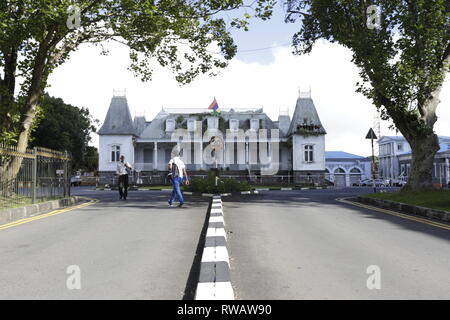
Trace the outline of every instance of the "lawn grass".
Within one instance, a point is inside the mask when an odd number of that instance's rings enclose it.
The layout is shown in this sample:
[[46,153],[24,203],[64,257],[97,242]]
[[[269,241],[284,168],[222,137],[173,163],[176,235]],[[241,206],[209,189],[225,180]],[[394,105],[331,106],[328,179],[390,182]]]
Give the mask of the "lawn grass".
[[365,195],[372,198],[381,199],[399,202],[403,203],[410,204],[433,209],[449,211],[450,213],[450,190],[435,190],[437,191],[415,192],[396,192],[378,193]]
[[[32,203],[32,199],[31,197],[27,197],[16,195],[15,196],[9,197],[0,197],[0,211],[2,210],[15,208],[27,206],[34,204]],[[58,199],[63,197],[40,197],[42,198],[37,198],[35,204],[48,201]]]

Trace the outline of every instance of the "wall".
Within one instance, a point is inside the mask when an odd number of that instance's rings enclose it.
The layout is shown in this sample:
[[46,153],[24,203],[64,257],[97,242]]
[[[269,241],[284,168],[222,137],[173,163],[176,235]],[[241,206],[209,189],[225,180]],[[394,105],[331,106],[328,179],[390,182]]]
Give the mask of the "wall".
[[121,155],[125,155],[125,160],[129,162],[132,166],[134,163],[134,149],[131,135],[99,135],[99,171],[116,171],[117,165],[116,163],[110,161],[111,153],[110,146],[115,144],[120,145],[120,149]]
[[[325,135],[315,136],[307,136],[293,135],[293,171],[321,171],[325,170]],[[304,162],[304,152],[303,145],[310,144],[314,146],[314,160],[312,163],[308,163]]]

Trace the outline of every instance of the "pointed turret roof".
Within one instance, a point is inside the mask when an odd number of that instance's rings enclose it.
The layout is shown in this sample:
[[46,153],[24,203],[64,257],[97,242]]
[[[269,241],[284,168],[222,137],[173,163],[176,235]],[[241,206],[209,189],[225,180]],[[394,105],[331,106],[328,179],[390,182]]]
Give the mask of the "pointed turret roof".
[[322,125],[318,114],[311,96],[303,96],[301,94],[297,100],[296,106],[291,123],[289,128],[288,135],[293,134],[297,132],[299,126],[304,126],[305,130],[313,132],[313,133],[326,134],[326,132]]
[[99,135],[134,135],[136,134],[126,97],[124,96],[113,96],[104,122],[102,126],[98,132]]

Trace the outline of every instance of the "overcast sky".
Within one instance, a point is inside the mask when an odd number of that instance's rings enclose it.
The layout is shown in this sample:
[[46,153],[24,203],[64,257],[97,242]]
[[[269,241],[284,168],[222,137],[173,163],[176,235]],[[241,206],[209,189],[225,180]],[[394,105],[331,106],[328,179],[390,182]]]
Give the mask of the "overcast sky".
[[[217,77],[200,76],[193,83],[180,87],[170,72],[156,65],[152,82],[143,83],[128,70],[129,61],[127,48],[117,43],[107,44],[111,52],[107,57],[100,55],[100,48],[83,46],[63,65],[57,68],[50,78],[48,91],[52,96],[60,97],[67,103],[80,107],[87,107],[95,118],[103,122],[114,90],[125,89],[132,116],[136,113],[144,113],[149,122],[162,107],[207,108],[215,96],[221,108],[235,108],[262,107],[273,120],[277,120],[280,109],[289,109],[291,116],[294,110],[299,88],[304,92],[311,88],[312,96],[323,125],[327,131],[326,144],[326,151],[344,151],[364,156],[371,155],[370,141],[363,139],[374,121],[375,107],[361,94],[355,93],[356,83],[359,79],[357,68],[352,64],[350,51],[338,45],[322,41],[317,43],[312,53],[307,56],[293,56],[288,44],[298,25],[284,23],[281,8],[277,7],[274,18],[269,21],[252,23],[250,32],[239,31],[233,33],[240,52]],[[450,82],[448,77],[441,95],[441,103],[437,110],[439,119],[435,127],[437,134],[450,136]],[[395,131],[388,130],[388,123],[382,122],[381,135],[396,135]],[[92,144],[98,147],[98,137],[95,133]]]

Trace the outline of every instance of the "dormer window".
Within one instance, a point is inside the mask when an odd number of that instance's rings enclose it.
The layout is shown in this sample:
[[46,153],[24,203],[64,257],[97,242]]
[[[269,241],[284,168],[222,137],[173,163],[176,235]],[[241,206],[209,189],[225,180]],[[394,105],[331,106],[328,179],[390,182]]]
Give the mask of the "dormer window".
[[259,119],[251,119],[250,122],[250,129],[253,130],[258,130],[259,128]]
[[220,120],[216,117],[209,117],[208,116],[207,121],[208,130],[217,130],[218,128],[218,120]]
[[175,130],[175,123],[174,119],[167,119],[166,122],[166,130],[167,132],[171,132]]
[[229,129],[232,130],[238,130],[239,126],[239,120],[235,119],[230,119],[229,124]]
[[195,131],[195,126],[196,124],[195,119],[188,119],[188,131],[191,132]]

